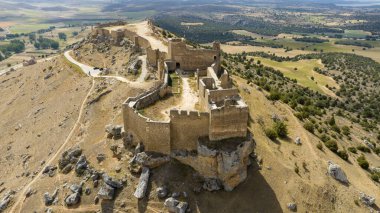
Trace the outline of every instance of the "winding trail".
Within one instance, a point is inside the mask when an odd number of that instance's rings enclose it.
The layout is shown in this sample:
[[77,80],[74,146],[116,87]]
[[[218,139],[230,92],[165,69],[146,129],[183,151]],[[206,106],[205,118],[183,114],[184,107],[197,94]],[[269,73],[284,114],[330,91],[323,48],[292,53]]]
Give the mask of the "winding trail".
[[127,79],[127,78],[121,76],[107,75],[100,75],[102,71],[94,69],[94,67],[84,64],[74,59],[69,53],[73,50],[69,50],[64,53],[65,58],[75,65],[79,66],[86,75],[89,76],[96,78],[105,78],[114,79],[124,83],[127,83],[136,88],[145,88],[144,85],[145,79],[148,74],[147,64],[146,59],[147,61],[147,55],[139,56],[140,61],[141,59],[142,61],[142,72],[141,74],[136,81],[132,81]]
[[[76,121],[74,125],[69,134],[64,142],[53,156],[47,161],[45,165],[51,165],[53,162],[66,147],[75,131],[79,125],[81,120],[84,109],[86,105],[87,101],[93,90],[95,85],[95,80],[96,79],[92,78],[92,84],[90,89],[86,95],[81,105],[79,113]],[[19,206],[18,212],[21,212],[22,202],[26,199],[25,194],[28,189],[38,180],[39,180],[42,175],[44,169],[40,169],[42,170],[35,176],[31,182],[25,186],[24,187],[20,194],[19,192],[17,199],[12,207],[11,212],[16,212],[16,210]]]

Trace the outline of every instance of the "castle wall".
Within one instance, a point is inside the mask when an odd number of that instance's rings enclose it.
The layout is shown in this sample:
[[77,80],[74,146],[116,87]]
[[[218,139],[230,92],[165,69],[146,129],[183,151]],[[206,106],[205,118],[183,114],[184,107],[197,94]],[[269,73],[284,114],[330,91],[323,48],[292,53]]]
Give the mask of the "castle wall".
[[149,66],[154,67],[156,68],[158,64],[159,56],[159,51],[158,49],[154,50],[152,48],[148,48],[146,49],[147,57],[147,61]]
[[206,69],[210,66],[216,61],[220,59],[220,52],[217,50],[195,49],[191,49],[187,48],[186,44],[182,41],[173,40],[169,42],[168,53],[169,60],[173,60],[180,64],[180,69],[187,71],[194,71],[197,69]]
[[207,99],[210,102],[206,102],[209,103],[212,101],[215,102],[219,102],[225,100],[227,96],[228,97],[238,96],[239,94],[239,92],[237,88],[234,88],[230,89],[225,89],[211,90],[207,90],[207,92],[206,96],[208,96]]
[[248,115],[248,107],[244,106],[245,107],[233,106],[224,106],[224,107],[213,109],[210,112],[209,139],[212,140],[219,140],[236,137],[246,137],[247,133]]
[[128,130],[134,137],[134,138],[133,142],[136,146],[138,142],[142,142],[145,143],[147,136],[146,138],[146,134],[147,122],[148,118],[144,117],[132,108],[127,105],[123,105],[123,112],[124,128]]
[[208,101],[207,90],[213,88],[214,80],[211,78],[202,78],[199,82],[199,86],[198,90],[199,94],[199,101],[200,105],[203,109],[207,109]]
[[146,131],[146,141],[144,142],[145,150],[147,151],[151,151],[158,152],[166,154],[170,154],[171,149],[170,144],[170,134],[171,136],[170,127],[170,122],[163,122],[147,121],[146,126],[147,126]]
[[209,113],[203,112],[189,111],[191,112],[175,110],[170,110],[170,120],[171,138],[170,136],[171,144],[171,150],[197,150],[197,141],[200,136],[207,136],[209,132]]

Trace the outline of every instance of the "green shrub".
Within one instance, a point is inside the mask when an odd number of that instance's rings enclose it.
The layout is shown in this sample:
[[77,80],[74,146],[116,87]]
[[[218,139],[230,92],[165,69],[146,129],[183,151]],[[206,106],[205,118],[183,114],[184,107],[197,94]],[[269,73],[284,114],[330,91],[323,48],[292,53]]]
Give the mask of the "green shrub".
[[327,148],[331,150],[332,152],[337,153],[338,149],[337,142],[334,140],[328,140],[325,144]]
[[280,121],[278,121],[274,123],[273,128],[273,129],[280,138],[286,138],[288,135],[288,131],[287,126],[284,122]]
[[348,155],[346,151],[344,150],[339,150],[337,153],[337,155],[343,159],[343,160],[347,161],[348,159]]
[[374,150],[374,152],[378,155],[380,155],[380,147],[376,147]]
[[347,136],[351,135],[350,134],[350,128],[347,126],[343,126],[342,129],[342,133]]
[[361,156],[357,158],[357,161],[360,167],[366,170],[369,168],[369,164],[364,155],[361,155]]
[[329,139],[330,141],[330,137],[328,135],[324,134],[320,136],[320,138],[324,143],[328,141]]
[[375,182],[379,182],[380,176],[379,174],[374,173],[372,174],[371,175],[371,179],[375,181]]
[[313,123],[312,123],[309,121],[307,121],[304,125],[303,127],[308,131],[314,134],[314,127]]
[[272,140],[275,140],[277,138],[277,134],[276,133],[273,129],[268,128],[264,130],[266,131],[265,132],[266,136]]
[[358,145],[360,146],[357,146],[357,149],[363,152],[369,153],[372,151],[367,147],[362,145]]
[[349,151],[352,153],[356,154],[357,153],[357,149],[354,147],[349,147],[348,150]]
[[323,148],[322,142],[321,144],[320,142],[316,145],[319,150],[322,150]]

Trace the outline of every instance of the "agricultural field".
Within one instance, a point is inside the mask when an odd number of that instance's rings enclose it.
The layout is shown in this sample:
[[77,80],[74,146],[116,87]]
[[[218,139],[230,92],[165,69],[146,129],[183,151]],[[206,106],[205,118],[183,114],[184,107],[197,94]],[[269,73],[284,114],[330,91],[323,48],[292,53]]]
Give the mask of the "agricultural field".
[[323,69],[324,67],[320,60],[312,59],[313,60],[290,61],[279,62],[264,58],[260,57],[253,57],[256,62],[260,61],[264,66],[268,66],[278,70],[282,72],[285,76],[291,79],[296,79],[298,84],[303,85],[301,86],[307,87],[313,90],[330,96],[335,97],[334,93],[325,86],[339,88],[339,85],[330,77],[321,74],[314,71],[314,67],[315,68]]

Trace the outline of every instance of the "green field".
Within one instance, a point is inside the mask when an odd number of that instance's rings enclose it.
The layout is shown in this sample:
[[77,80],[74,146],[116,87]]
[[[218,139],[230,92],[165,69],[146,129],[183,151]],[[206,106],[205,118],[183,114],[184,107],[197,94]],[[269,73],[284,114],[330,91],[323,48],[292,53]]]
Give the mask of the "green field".
[[[287,77],[291,79],[296,79],[299,84],[305,87],[307,87],[315,91],[329,95],[334,96],[333,92],[326,88],[326,84],[330,87],[334,87],[338,88],[339,87],[335,81],[331,78],[313,71],[314,68],[317,67],[322,69],[324,67],[320,60],[312,59],[314,60],[303,60],[295,62],[290,61],[280,62],[274,61],[269,59],[258,57],[254,57],[255,61],[260,60],[263,65],[271,67],[280,71]],[[314,80],[311,79],[314,78]]]
[[361,30],[345,30],[344,36],[346,37],[357,38],[364,38],[368,35],[372,35],[370,34],[372,33]]
[[9,28],[12,33],[27,33],[34,32],[40,29],[46,29],[53,25],[51,24],[22,24],[18,25],[15,25]]

